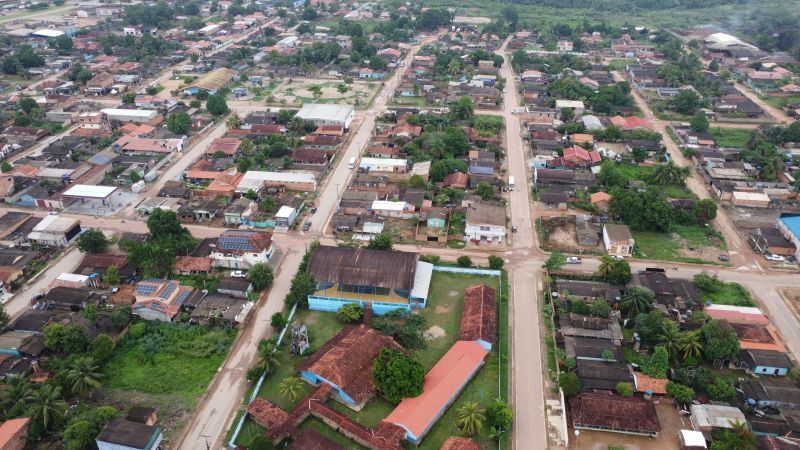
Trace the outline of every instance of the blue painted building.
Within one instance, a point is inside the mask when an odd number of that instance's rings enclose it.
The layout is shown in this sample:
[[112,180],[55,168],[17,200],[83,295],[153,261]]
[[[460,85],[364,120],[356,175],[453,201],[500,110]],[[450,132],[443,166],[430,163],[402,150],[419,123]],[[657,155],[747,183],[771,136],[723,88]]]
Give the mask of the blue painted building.
[[739,360],[739,366],[747,369],[755,374],[764,375],[786,376],[792,365],[791,361],[785,353],[773,350],[748,349],[740,351]]
[[325,246],[318,246],[314,251],[309,262],[308,271],[316,278],[317,290],[308,297],[309,309],[335,312],[344,304],[357,303],[365,307],[369,304],[377,316],[398,309],[411,310],[415,308],[425,308],[433,269],[432,264],[419,261],[419,255],[415,253],[364,249],[353,249]]

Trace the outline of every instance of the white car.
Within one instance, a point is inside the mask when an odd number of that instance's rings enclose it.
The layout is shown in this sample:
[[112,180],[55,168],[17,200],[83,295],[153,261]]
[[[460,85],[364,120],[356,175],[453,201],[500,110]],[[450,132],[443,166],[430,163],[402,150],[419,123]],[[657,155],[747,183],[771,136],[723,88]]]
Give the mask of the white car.
[[583,262],[582,261],[581,257],[576,257],[572,256],[574,257],[567,257],[566,260],[567,264],[580,264]]
[[245,272],[241,271],[235,271],[231,272],[230,276],[234,278],[244,278],[247,276]]
[[773,254],[769,254],[764,257],[769,261],[774,262],[785,262],[785,257],[778,255]]

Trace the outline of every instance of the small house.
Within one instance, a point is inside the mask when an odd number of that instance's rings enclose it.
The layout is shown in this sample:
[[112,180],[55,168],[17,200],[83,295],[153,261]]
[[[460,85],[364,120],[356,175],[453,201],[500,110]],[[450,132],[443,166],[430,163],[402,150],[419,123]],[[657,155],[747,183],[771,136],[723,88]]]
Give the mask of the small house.
[[603,229],[603,240],[607,253],[612,256],[627,257],[632,257],[635,242],[627,226],[623,224],[606,224]]

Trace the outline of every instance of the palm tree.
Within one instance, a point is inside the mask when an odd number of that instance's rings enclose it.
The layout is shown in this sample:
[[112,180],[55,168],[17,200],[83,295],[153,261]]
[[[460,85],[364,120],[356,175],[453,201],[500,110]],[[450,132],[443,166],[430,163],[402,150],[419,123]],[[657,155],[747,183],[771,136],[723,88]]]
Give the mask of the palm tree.
[[739,420],[735,420],[730,422],[731,427],[733,433],[744,448],[756,448],[756,438],[755,436],[748,426],[747,422],[740,422]]
[[226,125],[228,129],[240,129],[241,127],[241,118],[239,117],[237,113],[233,113],[226,121]]
[[7,380],[5,387],[0,395],[0,405],[7,418],[15,408],[23,407],[32,400],[34,392],[31,387],[30,383],[27,378],[19,377],[12,377]]
[[662,322],[662,329],[657,338],[659,344],[663,345],[669,354],[670,358],[674,361],[677,359],[677,355],[680,349],[680,334],[676,324],[670,320]]
[[92,357],[86,357],[75,360],[72,364],[66,375],[66,379],[71,385],[70,389],[75,394],[83,396],[90,394],[93,388],[99,388],[101,384],[102,373],[100,373],[97,365]]
[[652,175],[652,180],[655,184],[662,185],[669,185],[682,186],[685,182],[685,178],[690,174],[689,168],[677,166],[673,161],[670,161],[666,164],[656,165]]
[[289,398],[290,401],[293,402],[298,398],[301,392],[302,388],[302,382],[298,378],[294,377],[286,377],[279,385],[279,393],[284,396]]
[[601,257],[601,263],[598,269],[600,276],[605,279],[613,272],[614,268],[614,260],[610,255],[605,255]]
[[30,408],[28,412],[32,421],[40,423],[43,429],[47,429],[52,425],[61,422],[64,418],[68,405],[62,398],[61,392],[61,388],[50,384],[43,384],[36,392],[31,401]]
[[457,416],[456,425],[468,435],[473,435],[481,432],[485,420],[484,409],[480,408],[479,404],[476,402],[467,401],[457,412]]
[[240,149],[244,155],[251,156],[253,151],[255,147],[253,143],[250,139],[245,138],[241,141],[240,145]]
[[258,359],[257,366],[267,374],[273,372],[276,367],[280,366],[280,362],[277,357],[277,349],[274,341],[262,339],[259,344],[258,349]]
[[640,313],[649,311],[652,306],[654,299],[654,295],[652,292],[644,288],[634,287],[627,290],[620,303],[620,309],[628,315],[628,317],[634,317]]
[[685,333],[681,339],[680,345],[683,355],[684,360],[692,358],[699,358],[702,352],[703,346],[700,337],[699,331],[695,331],[693,332]]

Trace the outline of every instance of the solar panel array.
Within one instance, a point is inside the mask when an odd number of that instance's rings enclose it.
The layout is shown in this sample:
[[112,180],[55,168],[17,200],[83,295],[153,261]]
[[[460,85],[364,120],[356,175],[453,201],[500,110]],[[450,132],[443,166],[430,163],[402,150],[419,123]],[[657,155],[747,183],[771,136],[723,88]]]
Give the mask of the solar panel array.
[[169,282],[166,286],[163,291],[159,294],[159,297],[163,299],[167,299],[172,292],[177,288],[178,284],[173,282]]
[[219,237],[218,242],[218,247],[224,250],[253,251],[255,251],[255,248],[251,241],[249,236],[223,236],[225,235]]
[[176,300],[175,299],[175,304],[180,305],[182,305],[184,301],[188,298],[191,293],[191,291],[187,290],[183,292],[182,292]]
[[154,294],[157,290],[159,286],[148,284],[137,284],[135,291],[137,295],[141,295],[148,296]]

